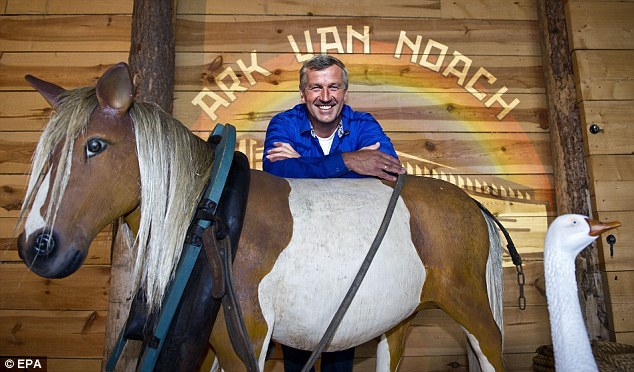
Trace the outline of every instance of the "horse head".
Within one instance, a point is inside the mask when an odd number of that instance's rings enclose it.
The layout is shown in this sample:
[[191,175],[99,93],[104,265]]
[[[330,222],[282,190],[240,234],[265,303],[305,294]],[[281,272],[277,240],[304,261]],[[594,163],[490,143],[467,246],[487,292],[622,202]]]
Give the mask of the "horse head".
[[113,220],[136,209],[140,201],[140,176],[135,147],[135,133],[128,111],[133,102],[133,87],[127,66],[121,63],[112,67],[101,76],[96,87],[67,90],[29,75],[25,78],[47,101],[55,111],[41,138],[34,157],[33,171],[23,209],[23,216],[30,207],[24,223],[24,230],[18,239],[19,255],[29,268],[38,275],[48,278],[60,278],[70,275],[82,265],[87,255],[89,246],[94,237]]

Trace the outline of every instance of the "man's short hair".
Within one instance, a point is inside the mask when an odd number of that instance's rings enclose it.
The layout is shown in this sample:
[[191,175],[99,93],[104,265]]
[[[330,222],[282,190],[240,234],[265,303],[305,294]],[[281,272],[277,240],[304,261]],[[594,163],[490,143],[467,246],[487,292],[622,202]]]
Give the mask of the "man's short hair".
[[341,68],[343,72],[343,78],[345,89],[348,89],[348,72],[344,64],[340,60],[335,57],[329,55],[321,54],[313,57],[305,62],[300,70],[300,90],[304,89],[307,83],[308,78],[306,73],[308,70],[319,71],[323,70],[334,65],[335,65]]

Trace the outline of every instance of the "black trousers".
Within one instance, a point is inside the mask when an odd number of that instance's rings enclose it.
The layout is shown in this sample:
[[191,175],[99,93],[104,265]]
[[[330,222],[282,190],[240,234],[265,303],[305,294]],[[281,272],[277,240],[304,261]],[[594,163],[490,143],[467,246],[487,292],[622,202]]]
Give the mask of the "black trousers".
[[[354,348],[335,352],[324,352],[321,356],[321,372],[351,372],[353,368],[354,354]],[[310,357],[311,352],[297,349],[281,344],[284,361],[284,368],[285,372],[300,372]],[[314,372],[314,366],[310,371]]]

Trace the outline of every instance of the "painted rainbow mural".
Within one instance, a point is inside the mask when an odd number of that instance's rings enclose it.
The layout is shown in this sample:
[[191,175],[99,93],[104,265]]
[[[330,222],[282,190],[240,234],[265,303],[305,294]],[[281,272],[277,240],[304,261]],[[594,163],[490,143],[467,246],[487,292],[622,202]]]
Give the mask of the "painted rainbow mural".
[[[355,110],[370,112],[376,117],[393,141],[400,158],[410,174],[439,178],[456,184],[484,203],[505,222],[512,233],[532,236],[523,251],[541,251],[541,237],[545,233],[554,204],[552,176],[548,146],[548,133],[534,119],[522,117],[522,102],[500,121],[496,117],[501,108],[495,105],[488,107],[457,83],[457,77],[452,75],[445,76],[410,61],[411,54],[394,57],[394,46],[386,43],[372,43],[372,54],[348,54],[336,55],[349,67],[350,83],[348,102]],[[258,64],[272,74],[265,76],[255,73],[256,83],[251,87],[245,78],[240,84],[248,90],[235,93],[235,100],[216,111],[218,118],[214,121],[202,111],[191,128],[205,138],[216,122],[229,122],[237,127],[239,139],[237,149],[247,154],[252,168],[261,169],[263,139],[267,124],[272,116],[299,103],[298,72],[301,65],[293,53],[263,53],[257,55]],[[474,88],[491,95],[482,84],[476,84]],[[222,95],[216,84],[205,87]],[[244,60],[247,65],[251,58],[245,54]],[[477,69],[475,57],[472,69]]]

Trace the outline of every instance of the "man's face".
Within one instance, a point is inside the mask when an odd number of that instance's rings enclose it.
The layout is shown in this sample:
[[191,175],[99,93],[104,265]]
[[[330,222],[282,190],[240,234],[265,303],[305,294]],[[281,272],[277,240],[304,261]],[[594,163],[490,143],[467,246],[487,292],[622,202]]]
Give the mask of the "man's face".
[[302,100],[306,105],[312,123],[314,127],[336,126],[339,121],[341,113],[347,93],[343,79],[343,70],[338,66],[334,65],[320,71],[310,70],[306,71],[307,83],[303,90],[300,90],[300,95]]

